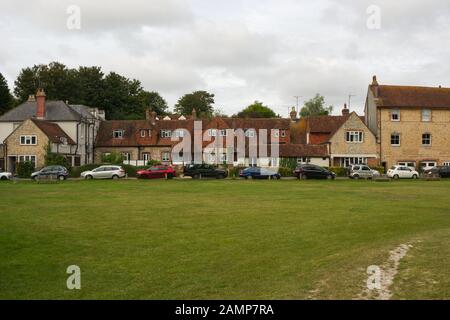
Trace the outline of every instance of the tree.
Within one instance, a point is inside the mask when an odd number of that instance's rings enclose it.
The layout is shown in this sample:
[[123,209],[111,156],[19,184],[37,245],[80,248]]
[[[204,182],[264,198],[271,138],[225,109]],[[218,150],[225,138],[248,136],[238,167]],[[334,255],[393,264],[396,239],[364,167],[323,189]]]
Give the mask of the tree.
[[325,101],[324,97],[319,94],[316,94],[315,97],[306,102],[305,103],[304,107],[301,109],[300,114],[302,117],[320,115],[328,115],[332,113],[333,107],[334,106],[331,106],[325,107]]
[[198,115],[205,116],[210,116],[213,114],[214,94],[209,93],[206,91],[196,91],[190,94],[186,94],[180,98],[175,106],[175,112],[185,115],[191,114],[194,107]]
[[243,110],[237,114],[237,117],[244,118],[272,118],[276,117],[276,115],[274,111],[268,107],[263,105],[263,103],[258,101],[255,101],[255,102],[247,107]]
[[0,72],[0,115],[4,113],[9,110],[12,106],[14,101],[12,96],[9,90],[7,82],[3,75]]
[[166,101],[162,98],[158,92],[154,92],[142,91],[140,94],[141,103],[144,108],[148,107],[159,115],[165,115],[167,112],[168,106]]

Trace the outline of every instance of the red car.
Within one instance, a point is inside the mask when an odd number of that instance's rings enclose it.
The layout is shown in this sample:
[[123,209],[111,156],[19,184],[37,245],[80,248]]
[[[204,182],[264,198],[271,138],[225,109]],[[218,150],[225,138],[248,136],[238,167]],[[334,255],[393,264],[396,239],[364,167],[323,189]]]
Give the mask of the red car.
[[175,171],[172,167],[168,166],[154,166],[147,169],[137,171],[137,178],[149,179],[166,178],[170,179],[176,176],[176,172]]

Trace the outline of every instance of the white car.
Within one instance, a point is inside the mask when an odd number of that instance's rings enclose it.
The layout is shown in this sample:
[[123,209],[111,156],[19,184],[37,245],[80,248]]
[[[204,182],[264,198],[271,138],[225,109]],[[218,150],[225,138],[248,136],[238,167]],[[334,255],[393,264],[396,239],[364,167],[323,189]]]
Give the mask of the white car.
[[126,176],[125,170],[120,166],[114,165],[104,165],[89,171],[85,171],[80,174],[81,178],[88,179],[117,179],[122,178]]
[[0,168],[0,180],[11,180],[13,177],[12,173],[8,172],[3,172]]
[[390,178],[397,179],[401,179],[405,178],[410,179],[417,179],[419,178],[419,174],[418,172],[414,170],[414,168],[403,166],[397,166],[399,165],[391,167],[388,171],[386,175]]

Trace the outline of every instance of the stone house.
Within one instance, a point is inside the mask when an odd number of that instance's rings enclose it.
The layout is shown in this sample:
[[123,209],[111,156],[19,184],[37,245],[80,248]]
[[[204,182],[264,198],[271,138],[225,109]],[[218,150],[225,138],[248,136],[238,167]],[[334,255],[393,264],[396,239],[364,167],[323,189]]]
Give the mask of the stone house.
[[427,168],[439,165],[450,165],[450,88],[434,87],[379,85],[375,75],[371,84],[368,89],[365,108],[366,122],[376,137],[379,146],[381,163],[386,168],[396,165],[404,165],[419,168]]
[[51,151],[57,153],[62,154],[69,158],[70,157],[76,156],[76,144],[68,134],[63,131],[59,125],[48,121],[31,118],[21,123],[4,141],[4,150],[6,150],[6,167],[8,172],[15,172],[16,164],[20,162],[24,162],[28,161],[34,163],[35,168],[43,167],[45,164],[46,147],[49,146]]
[[309,145],[328,145],[328,151],[330,160],[328,166],[346,167],[352,164],[367,164],[373,166],[379,166],[378,146],[374,135],[364,122],[364,118],[359,116],[354,112],[350,112],[345,104],[342,110],[342,115],[336,116],[331,115],[323,116],[313,116],[301,118],[298,127],[298,135],[300,142]]
[[[82,105],[75,105],[60,101],[47,101],[45,93],[41,88],[35,95],[31,95],[28,100],[15,108],[0,116],[0,149],[4,148],[3,143],[6,138],[18,127],[25,121],[31,118],[48,121],[57,124],[76,144],[76,152],[74,156],[69,159],[74,167],[76,166],[88,163],[92,163],[94,159],[94,142],[101,121],[104,120],[104,112],[96,108],[93,108]],[[7,154],[4,150],[3,163],[6,163]]]

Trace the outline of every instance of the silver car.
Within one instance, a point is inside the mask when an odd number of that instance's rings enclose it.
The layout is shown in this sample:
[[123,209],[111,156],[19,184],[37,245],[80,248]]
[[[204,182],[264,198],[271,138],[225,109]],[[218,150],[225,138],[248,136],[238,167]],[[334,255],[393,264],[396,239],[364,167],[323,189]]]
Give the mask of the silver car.
[[353,165],[349,167],[349,177],[352,179],[361,179],[359,178],[366,179],[372,179],[375,177],[379,177],[381,173],[376,170],[372,169],[366,165]]
[[120,166],[112,165],[104,165],[89,171],[85,171],[80,174],[81,178],[88,179],[117,179],[122,178],[126,176],[125,170]]

